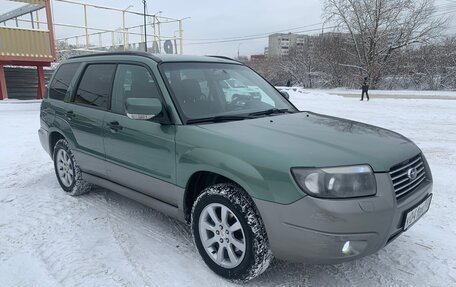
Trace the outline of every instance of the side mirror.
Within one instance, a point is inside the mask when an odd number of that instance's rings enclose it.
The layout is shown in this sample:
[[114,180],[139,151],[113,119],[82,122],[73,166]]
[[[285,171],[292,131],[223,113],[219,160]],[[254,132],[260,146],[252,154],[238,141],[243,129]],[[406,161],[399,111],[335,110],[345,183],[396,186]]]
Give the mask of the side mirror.
[[127,115],[130,119],[139,120],[148,120],[153,118],[157,116],[162,110],[162,103],[158,99],[154,98],[128,98],[126,101],[126,109]]
[[284,91],[280,91],[280,92],[284,98],[286,98],[288,101],[290,97],[288,93],[289,92]]

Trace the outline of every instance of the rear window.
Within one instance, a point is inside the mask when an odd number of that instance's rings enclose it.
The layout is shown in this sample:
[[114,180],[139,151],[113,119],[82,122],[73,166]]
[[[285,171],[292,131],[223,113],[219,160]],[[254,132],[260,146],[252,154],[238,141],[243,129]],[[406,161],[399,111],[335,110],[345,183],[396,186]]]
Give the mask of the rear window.
[[59,67],[50,86],[49,93],[49,97],[52,99],[59,100],[63,101],[68,90],[70,84],[75,74],[81,63],[71,63],[69,64],[64,64]]
[[75,103],[92,106],[99,108],[106,109],[108,101],[110,96],[114,73],[116,68],[116,64],[92,64],[87,67],[78,87],[74,101]]

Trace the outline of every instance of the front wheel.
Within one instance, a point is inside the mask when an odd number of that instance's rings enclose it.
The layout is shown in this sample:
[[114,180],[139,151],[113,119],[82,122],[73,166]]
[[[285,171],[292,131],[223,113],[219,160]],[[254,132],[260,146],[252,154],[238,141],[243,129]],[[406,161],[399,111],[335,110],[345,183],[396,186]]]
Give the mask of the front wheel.
[[217,274],[225,278],[244,282],[253,279],[267,269],[273,257],[270,248],[264,225],[252,200],[240,186],[232,184],[218,184],[205,189],[195,202],[192,212],[192,230],[195,243],[200,254],[207,265]]

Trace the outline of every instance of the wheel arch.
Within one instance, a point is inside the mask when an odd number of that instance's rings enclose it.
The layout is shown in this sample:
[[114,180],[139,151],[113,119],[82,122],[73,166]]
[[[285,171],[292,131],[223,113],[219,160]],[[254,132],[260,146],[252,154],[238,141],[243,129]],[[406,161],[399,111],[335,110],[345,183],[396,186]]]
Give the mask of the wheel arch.
[[183,209],[185,221],[190,224],[191,218],[191,212],[194,204],[196,200],[203,190],[210,186],[221,183],[231,183],[240,186],[244,191],[247,196],[251,197],[246,188],[241,184],[237,181],[231,178],[216,172],[212,171],[205,170],[201,170],[193,173],[189,178],[186,185],[184,194],[183,203]]
[[268,183],[263,177],[259,170],[251,164],[238,157],[214,149],[200,148],[196,148],[187,150],[179,156],[177,163],[178,167],[177,174],[177,182],[179,186],[185,187],[183,205],[184,218],[189,221],[191,211],[194,201],[204,188],[221,182],[233,183],[241,187],[249,197],[256,198],[272,196],[269,189]]
[[58,141],[62,139],[66,139],[62,132],[55,130],[49,133],[49,149],[51,157],[53,157],[55,145],[57,142]]

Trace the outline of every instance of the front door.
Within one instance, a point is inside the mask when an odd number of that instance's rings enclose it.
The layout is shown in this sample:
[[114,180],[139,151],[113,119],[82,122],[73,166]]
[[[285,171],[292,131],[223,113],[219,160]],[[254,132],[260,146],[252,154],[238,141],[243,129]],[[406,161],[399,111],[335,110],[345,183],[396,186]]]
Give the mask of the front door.
[[65,116],[70,126],[73,137],[71,140],[74,142],[74,153],[82,171],[92,174],[101,176],[105,176],[105,167],[104,160],[105,156],[103,142],[103,120],[106,113],[109,101],[116,65],[112,64],[89,64],[84,70],[84,72],[76,88],[76,92],[72,101],[68,106]]
[[115,75],[110,112],[106,113],[104,128],[104,142],[106,157],[106,165],[107,175],[110,180],[155,198],[171,205],[178,206],[177,190],[175,186],[175,125],[163,125],[157,122],[161,115],[154,120],[133,120],[126,116],[125,103],[127,98],[155,98],[162,99],[159,89],[151,72],[145,66],[130,64],[119,64]]

